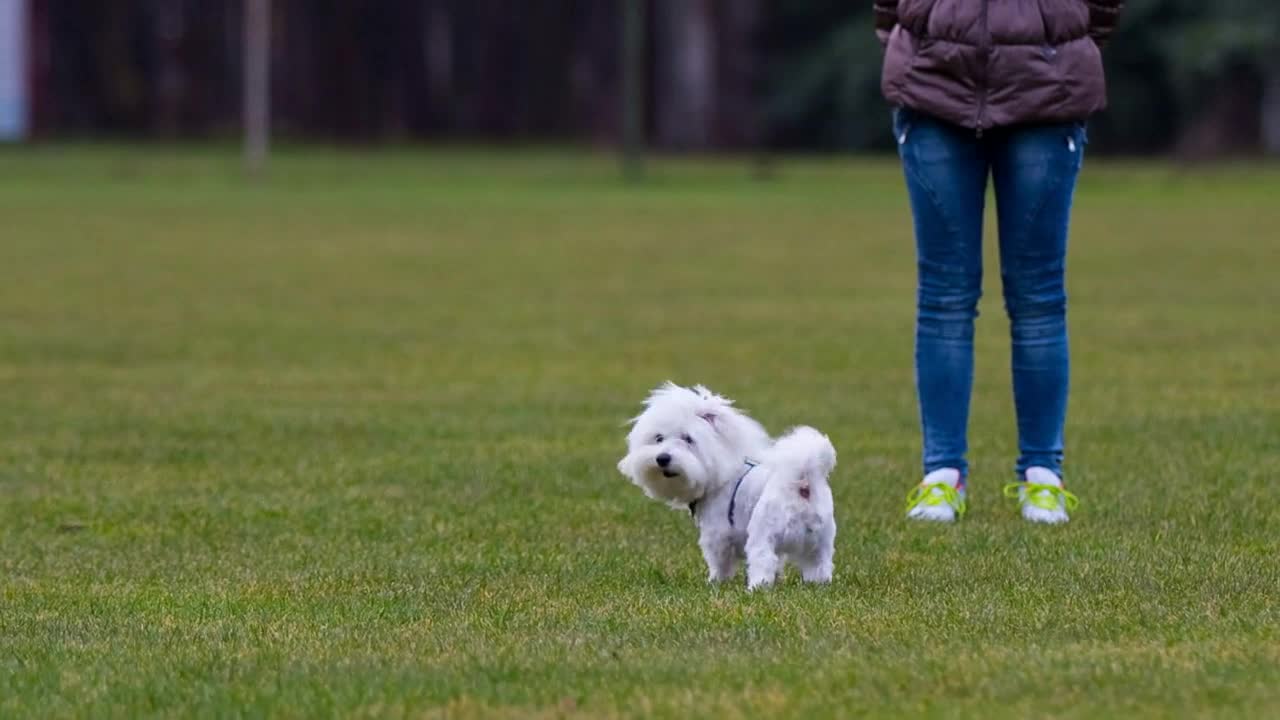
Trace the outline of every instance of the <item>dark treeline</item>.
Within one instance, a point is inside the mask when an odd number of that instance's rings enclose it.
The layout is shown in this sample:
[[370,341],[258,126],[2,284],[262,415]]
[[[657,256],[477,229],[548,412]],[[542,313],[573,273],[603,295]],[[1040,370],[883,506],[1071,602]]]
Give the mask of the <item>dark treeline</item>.
[[[284,136],[315,139],[614,142],[619,135],[621,0],[273,0],[272,101],[274,130]],[[887,145],[886,112],[878,93],[879,49],[871,29],[869,0],[646,0],[646,125],[651,143],[671,150],[755,147],[866,149]],[[44,137],[96,135],[188,137],[231,135],[240,123],[242,0],[32,0],[37,133]],[[1123,152],[1181,151],[1208,154],[1280,149],[1280,3],[1263,0],[1131,0],[1123,25],[1108,53],[1113,108],[1093,124],[1095,145]]]

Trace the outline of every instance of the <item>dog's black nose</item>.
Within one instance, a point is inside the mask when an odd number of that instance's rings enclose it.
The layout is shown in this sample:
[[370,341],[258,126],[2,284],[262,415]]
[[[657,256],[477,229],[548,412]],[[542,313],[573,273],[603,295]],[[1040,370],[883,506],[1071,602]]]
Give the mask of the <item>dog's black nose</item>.
[[671,456],[667,453],[663,453],[656,456],[656,461],[659,466],[665,468],[670,464],[671,460]]

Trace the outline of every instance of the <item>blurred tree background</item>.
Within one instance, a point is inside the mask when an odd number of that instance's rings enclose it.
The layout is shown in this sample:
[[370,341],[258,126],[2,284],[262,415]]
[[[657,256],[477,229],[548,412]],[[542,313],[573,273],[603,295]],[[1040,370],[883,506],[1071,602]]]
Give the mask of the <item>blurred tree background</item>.
[[[357,141],[506,141],[615,143],[620,135],[622,0],[274,0],[272,10],[272,107],[276,134],[291,138]],[[795,150],[870,150],[890,147],[886,108],[879,94],[880,49],[871,28],[871,0],[646,0],[646,133],[652,145],[669,150],[726,150],[761,147]],[[31,0],[36,137],[127,136],[202,138],[234,135],[239,126],[243,12],[242,0]],[[1107,52],[1111,108],[1094,121],[1091,136],[1096,149],[1130,154],[1174,152],[1191,157],[1280,152],[1280,3],[1270,0],[1130,0],[1120,28]]]

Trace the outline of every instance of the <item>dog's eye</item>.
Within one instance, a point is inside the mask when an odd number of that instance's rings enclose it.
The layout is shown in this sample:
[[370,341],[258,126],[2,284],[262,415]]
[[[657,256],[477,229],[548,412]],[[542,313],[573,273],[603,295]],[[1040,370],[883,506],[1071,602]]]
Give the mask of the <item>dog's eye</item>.
[[664,441],[664,436],[660,434],[659,434],[655,436],[654,440],[656,443],[660,443]]
[[693,439],[690,435],[686,434],[682,436],[683,441],[690,445],[695,444]]

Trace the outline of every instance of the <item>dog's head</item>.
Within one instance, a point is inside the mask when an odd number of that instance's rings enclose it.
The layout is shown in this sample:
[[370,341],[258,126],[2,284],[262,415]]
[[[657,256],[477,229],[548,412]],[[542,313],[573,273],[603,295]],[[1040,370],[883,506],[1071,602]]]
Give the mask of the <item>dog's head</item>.
[[653,391],[644,403],[646,409],[635,419],[628,437],[628,453],[618,464],[618,469],[649,496],[677,508],[684,508],[730,480],[741,468],[744,457],[757,454],[769,445],[768,435],[760,425],[733,406],[731,401],[700,386],[688,388],[668,383]]

